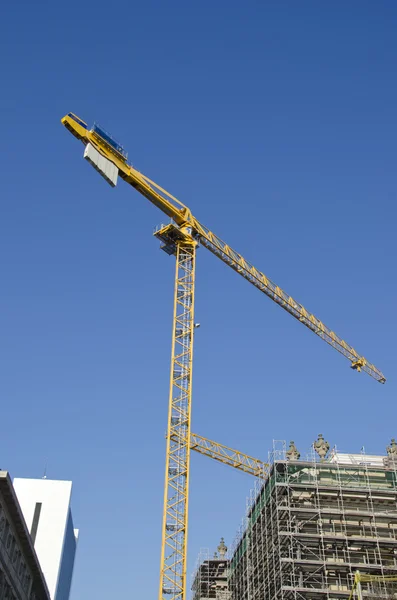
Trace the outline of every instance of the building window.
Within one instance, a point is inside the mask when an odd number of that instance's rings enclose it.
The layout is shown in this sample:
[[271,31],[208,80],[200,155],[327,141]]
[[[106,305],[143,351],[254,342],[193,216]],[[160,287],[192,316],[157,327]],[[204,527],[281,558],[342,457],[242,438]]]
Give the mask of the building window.
[[35,507],[32,524],[31,529],[31,536],[33,544],[34,546],[37,533],[40,516],[42,505],[42,503],[37,502],[35,506]]
[[8,533],[10,528],[10,526],[7,520],[5,520],[5,525],[3,531],[3,539],[6,540],[7,540]]
[[12,556],[12,563],[16,571],[18,570],[18,567],[19,559],[21,555],[21,553],[18,547],[16,546],[14,550],[14,552]]
[[29,573],[26,573],[24,579],[23,584],[23,588],[26,590],[24,591],[28,591],[30,585],[31,579],[31,577]]
[[2,537],[5,527],[6,521],[5,517],[2,515],[0,518],[0,538]]
[[22,578],[22,576],[25,570],[25,566],[24,562],[21,561],[19,569],[19,573],[18,573],[20,578]]

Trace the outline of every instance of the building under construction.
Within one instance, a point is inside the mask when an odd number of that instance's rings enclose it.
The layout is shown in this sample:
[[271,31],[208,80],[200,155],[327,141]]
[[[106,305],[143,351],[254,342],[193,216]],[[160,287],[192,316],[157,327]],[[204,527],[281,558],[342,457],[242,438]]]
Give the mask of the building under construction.
[[[285,442],[275,443],[269,462],[269,470],[264,480],[258,479],[248,501],[247,512],[227,563],[227,589],[231,600],[335,600],[349,597],[356,572],[382,576],[397,576],[397,444],[393,439],[386,456],[369,456],[363,452],[354,455],[338,453],[335,448],[328,456],[329,445],[321,435],[303,461],[292,441],[288,451]],[[394,597],[387,585],[377,582],[375,586],[369,581],[362,584],[362,595],[374,598]],[[197,569],[194,581],[195,591],[194,600],[223,597],[215,595],[199,595],[198,590],[207,591],[197,583],[204,574]]]
[[231,596],[229,589],[229,584],[228,580],[229,574],[229,561],[226,555],[227,548],[222,537],[217,550],[212,558],[210,558],[208,549],[202,550],[199,555],[198,564],[192,587],[193,595],[193,600],[208,600],[212,599],[221,600],[230,600]]

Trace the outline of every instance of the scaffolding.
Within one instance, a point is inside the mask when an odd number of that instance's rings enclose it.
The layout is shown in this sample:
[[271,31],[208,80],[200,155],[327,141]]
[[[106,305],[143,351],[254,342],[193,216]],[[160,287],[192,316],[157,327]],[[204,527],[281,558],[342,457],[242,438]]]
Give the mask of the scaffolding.
[[351,592],[349,596],[349,600],[353,600],[355,597],[358,600],[363,600],[363,584],[367,584],[365,587],[365,598],[391,600],[397,599],[397,576],[383,576],[367,574],[357,571],[355,577]]
[[226,555],[219,558],[215,552],[214,558],[210,558],[208,549],[201,549],[197,562],[196,568],[192,580],[192,600],[208,600],[212,599],[219,600],[230,600],[230,595],[228,589],[228,576],[229,560]]
[[[364,450],[358,455],[339,454],[335,447],[327,459],[320,460],[312,448],[304,460],[293,460],[289,455],[284,441],[275,442],[269,457],[270,470],[265,482],[258,479],[248,499],[246,515],[233,545],[228,580],[232,600],[348,600],[357,570],[381,577],[397,575],[397,484],[396,461],[386,457],[367,456]],[[372,582],[362,582],[362,596],[375,598]],[[383,589],[379,579],[376,584],[379,598],[386,597],[387,589]]]

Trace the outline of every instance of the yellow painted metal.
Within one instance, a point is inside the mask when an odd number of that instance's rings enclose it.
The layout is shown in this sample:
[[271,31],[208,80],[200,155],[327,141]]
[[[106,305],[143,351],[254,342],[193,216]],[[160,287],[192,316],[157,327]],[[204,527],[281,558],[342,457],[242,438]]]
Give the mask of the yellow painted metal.
[[239,470],[257,477],[266,478],[269,473],[269,465],[258,459],[219,443],[215,442],[197,434],[191,433],[190,441],[191,439],[190,448],[194,451],[211,458],[226,465],[230,466]]
[[96,131],[90,131],[84,122],[72,113],[61,119],[64,126],[85,145],[90,143],[118,168],[119,176],[137,190],[172,220],[171,224],[160,229],[155,235],[161,240],[163,249],[168,253],[176,255],[176,268],[174,313],[167,441],[167,447],[161,556],[161,574],[158,600],[186,600],[186,570],[190,457],[191,449],[238,469],[255,475],[266,474],[267,465],[259,460],[197,435],[191,436],[191,412],[194,315],[194,282],[196,245],[200,243],[348,359],[353,369],[364,371],[381,383],[386,382],[383,374],[318,319],[196,219],[187,206],[129,164],[124,156]]
[[348,600],[352,600],[354,598],[355,592],[360,592],[357,594],[360,600],[361,590],[361,583],[388,583],[397,582],[397,576],[393,575],[374,575],[362,573],[360,571],[356,571],[353,584]]
[[[186,600],[186,575],[188,516],[188,498],[190,463],[192,372],[194,325],[195,255],[197,243],[192,239],[188,230],[181,230],[179,239],[175,240],[176,265],[173,330],[168,419],[164,501],[161,553],[161,573],[158,600]],[[163,231],[156,232],[158,237],[171,235],[168,227]]]
[[131,166],[121,155],[114,150],[96,133],[89,130],[80,124],[78,117],[70,113],[62,119],[63,125],[78,139],[85,144],[90,143],[94,145],[101,154],[113,162],[119,168],[119,176],[123,179],[159,208],[179,226],[190,225],[193,237],[200,244],[205,247],[270,298],[314,333],[348,359],[353,369],[358,371],[362,370],[381,383],[385,383],[386,379],[380,370],[361,355],[321,321],[285,292],[211,231],[197,220],[192,214],[189,208],[154,182]]

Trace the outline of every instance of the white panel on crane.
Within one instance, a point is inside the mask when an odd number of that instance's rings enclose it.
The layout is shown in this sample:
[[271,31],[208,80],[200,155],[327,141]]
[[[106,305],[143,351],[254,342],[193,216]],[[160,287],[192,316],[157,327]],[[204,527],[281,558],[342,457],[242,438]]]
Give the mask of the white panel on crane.
[[98,152],[96,148],[92,144],[88,143],[85,148],[84,153],[84,157],[97,171],[112,187],[116,187],[118,176],[118,168],[108,159]]

